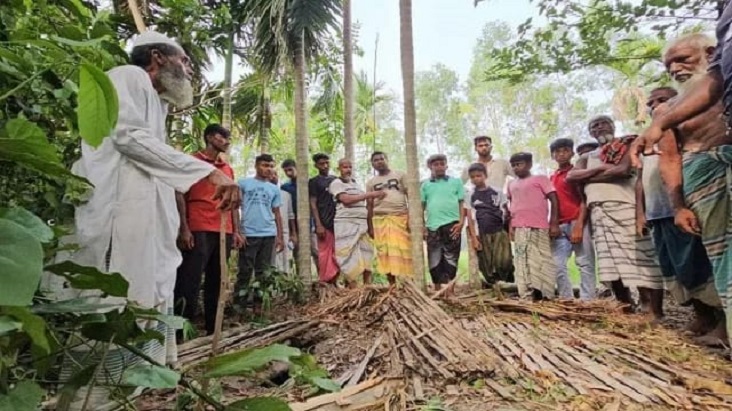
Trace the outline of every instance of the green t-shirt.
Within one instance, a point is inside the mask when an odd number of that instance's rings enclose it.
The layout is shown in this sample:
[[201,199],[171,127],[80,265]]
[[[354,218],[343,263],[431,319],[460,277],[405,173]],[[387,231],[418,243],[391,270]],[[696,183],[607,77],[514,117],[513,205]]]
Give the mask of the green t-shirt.
[[425,205],[425,209],[427,214],[426,225],[428,229],[434,231],[447,224],[458,222],[460,218],[461,204],[464,198],[464,188],[460,179],[449,177],[444,178],[425,180],[421,186],[421,200]]

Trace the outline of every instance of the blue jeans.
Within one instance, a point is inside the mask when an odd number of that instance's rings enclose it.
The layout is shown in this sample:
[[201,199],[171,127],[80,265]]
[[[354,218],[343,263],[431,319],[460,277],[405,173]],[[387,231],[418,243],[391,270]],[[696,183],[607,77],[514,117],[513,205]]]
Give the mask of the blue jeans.
[[596,293],[596,286],[595,255],[589,228],[589,224],[585,225],[583,233],[582,242],[578,244],[572,244],[570,241],[571,232],[575,223],[560,224],[560,236],[552,241],[552,251],[555,262],[557,266],[557,274],[556,279],[559,296],[562,298],[574,298],[572,285],[569,279],[568,274],[567,262],[573,251],[575,254],[575,261],[580,271],[581,276],[580,293],[580,299],[585,300],[595,299]]

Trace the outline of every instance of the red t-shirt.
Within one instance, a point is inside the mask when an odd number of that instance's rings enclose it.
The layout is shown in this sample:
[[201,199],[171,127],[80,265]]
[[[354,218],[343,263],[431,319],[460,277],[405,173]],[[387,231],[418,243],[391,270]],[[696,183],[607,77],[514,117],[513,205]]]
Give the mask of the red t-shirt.
[[[215,186],[206,179],[202,179],[193,185],[185,195],[187,210],[187,219],[189,227],[192,232],[219,232],[221,223],[221,212],[217,209],[218,201],[211,200],[215,193]],[[214,166],[228,176],[233,179],[234,177],[233,169],[224,161],[220,158],[215,161],[207,157],[205,153],[200,152],[193,155],[193,156]],[[233,233],[233,222],[230,215],[227,221],[227,233]]]
[[567,167],[569,168],[556,170],[550,177],[552,183],[556,190],[559,206],[559,223],[561,224],[574,222],[579,216],[580,208],[582,199],[579,189],[575,184],[567,183],[566,179],[568,172],[574,167]]

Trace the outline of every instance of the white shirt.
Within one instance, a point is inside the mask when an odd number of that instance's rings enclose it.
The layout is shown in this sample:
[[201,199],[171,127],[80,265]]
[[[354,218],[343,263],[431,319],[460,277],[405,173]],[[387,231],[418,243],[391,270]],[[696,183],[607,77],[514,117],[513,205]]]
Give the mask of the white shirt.
[[[121,273],[130,283],[128,298],[146,307],[171,308],[177,267],[181,264],[181,255],[176,245],[179,221],[174,192],[186,192],[193,184],[207,176],[214,170],[213,166],[166,145],[165,119],[167,115],[167,104],[162,101],[153,86],[148,74],[139,67],[127,65],[112,69],[108,74],[117,92],[119,100],[119,114],[117,126],[97,149],[82,143],[82,157],[71,170],[90,181],[95,186],[90,201],[76,209],[76,242],[82,248],[71,257],[78,263],[93,266],[103,271]],[[109,267],[105,261],[109,252]]]

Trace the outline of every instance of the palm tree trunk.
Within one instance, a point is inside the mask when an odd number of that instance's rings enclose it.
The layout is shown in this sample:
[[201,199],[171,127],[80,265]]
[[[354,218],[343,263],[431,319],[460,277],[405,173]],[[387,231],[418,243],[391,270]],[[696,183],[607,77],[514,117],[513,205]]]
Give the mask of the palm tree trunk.
[[351,0],[343,0],[343,42],[344,64],[344,123],[345,145],[345,157],[353,162],[354,158],[355,137],[354,122],[354,108],[353,61],[353,57],[351,11]]
[[232,26],[230,29],[225,59],[225,71],[224,84],[222,108],[222,116],[221,118],[222,126],[228,129],[231,129],[232,119],[232,85],[233,81],[232,77],[233,67],[234,42],[235,36],[234,27]]
[[409,212],[409,224],[411,232],[412,252],[414,263],[414,279],[418,285],[424,287],[425,268],[424,263],[423,233],[424,228],[423,219],[423,212],[420,195],[418,149],[417,143],[414,80],[414,64],[412,26],[412,7],[411,0],[400,0],[400,30],[401,62],[403,85],[405,146],[407,166],[406,183],[408,192]]
[[271,128],[271,104],[269,84],[268,81],[265,81],[260,99],[259,115],[260,117],[259,137],[260,153],[266,153],[269,151]]
[[297,186],[297,206],[298,244],[297,266],[298,274],[303,282],[305,294],[309,293],[312,287],[310,246],[310,216],[308,186],[309,160],[309,143],[307,125],[305,75],[306,67],[303,39],[301,34],[294,55],[294,70],[295,88],[294,92],[295,106],[296,140]]

